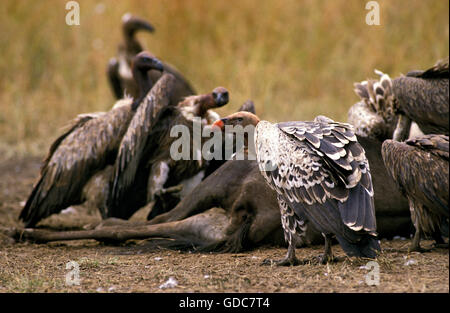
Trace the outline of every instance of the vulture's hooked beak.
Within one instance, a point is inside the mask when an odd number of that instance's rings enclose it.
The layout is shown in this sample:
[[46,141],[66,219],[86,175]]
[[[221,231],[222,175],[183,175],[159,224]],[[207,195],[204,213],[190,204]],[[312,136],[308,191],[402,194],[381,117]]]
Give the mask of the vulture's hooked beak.
[[216,105],[216,107],[220,107],[226,105],[229,101],[229,97],[228,92],[224,92],[220,93],[213,93],[213,97]]
[[145,30],[151,33],[155,31],[155,29],[151,24],[144,20],[139,18],[134,18],[134,28],[137,30]]
[[153,63],[153,67],[154,69],[159,71],[162,72],[164,71],[164,67],[162,62],[159,60],[155,58],[154,57]]

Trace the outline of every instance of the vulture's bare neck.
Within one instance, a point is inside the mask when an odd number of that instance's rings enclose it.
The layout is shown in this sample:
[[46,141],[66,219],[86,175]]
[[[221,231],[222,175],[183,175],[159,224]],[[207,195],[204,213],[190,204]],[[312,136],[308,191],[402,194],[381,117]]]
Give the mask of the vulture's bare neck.
[[133,76],[138,86],[138,91],[139,93],[137,99],[134,99],[134,101],[132,107],[133,110],[136,110],[151,88],[153,84],[153,82],[148,74],[148,71],[137,68],[133,68]]

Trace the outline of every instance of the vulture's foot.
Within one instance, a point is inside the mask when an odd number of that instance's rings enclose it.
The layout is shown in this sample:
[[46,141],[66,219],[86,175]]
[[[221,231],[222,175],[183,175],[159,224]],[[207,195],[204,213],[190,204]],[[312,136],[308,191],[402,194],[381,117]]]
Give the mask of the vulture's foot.
[[295,257],[288,258],[290,257],[287,257],[281,260],[264,259],[261,265],[267,265],[286,266],[296,266],[302,264],[302,262],[294,256]]

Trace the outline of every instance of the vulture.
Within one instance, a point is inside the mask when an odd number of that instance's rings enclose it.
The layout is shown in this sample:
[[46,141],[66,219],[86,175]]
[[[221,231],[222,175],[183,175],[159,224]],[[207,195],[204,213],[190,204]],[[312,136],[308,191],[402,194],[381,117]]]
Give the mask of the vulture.
[[382,157],[389,174],[394,180],[402,193],[407,197],[410,206],[411,218],[416,229],[415,234],[409,251],[424,251],[420,246],[421,235],[431,235],[438,245],[444,244],[441,233],[441,227],[443,223],[448,222],[449,212],[449,137],[445,135],[428,134],[410,139],[405,142],[400,142],[392,140],[386,140],[382,146]]
[[[236,143],[233,139],[233,135],[226,134],[222,138],[222,155],[220,159],[215,158],[215,157],[208,161],[205,170],[205,174],[204,179],[205,179],[223,165],[226,161],[231,159],[234,152],[239,149],[235,144]],[[253,100],[247,99],[243,104],[238,110],[237,112],[244,111],[249,112],[255,114],[255,106]],[[225,140],[233,140],[233,146],[231,151],[226,151]],[[218,117],[215,121],[219,119]]]
[[[131,63],[135,55],[144,50],[135,37],[136,31],[143,30],[150,32],[154,32],[154,27],[146,21],[140,18],[133,16],[127,12],[122,18],[123,42],[119,44],[117,56],[109,60],[107,70],[107,74],[111,88],[116,98],[120,99],[126,94],[135,97],[138,92],[138,87],[132,75],[131,67]],[[196,93],[191,85],[175,67],[167,63],[163,63],[164,71],[173,75],[176,79],[173,92],[171,94],[171,100],[175,105],[185,97]],[[150,71],[149,74],[151,80],[155,82],[162,76],[161,72],[157,71]]]
[[[412,71],[403,76],[393,79],[379,71],[374,71],[381,76],[380,81],[367,81],[355,85],[355,91],[364,100],[349,111],[349,122],[356,125],[357,130],[366,134],[370,132],[383,139],[392,138],[398,141],[403,141],[408,138],[411,122],[416,122],[423,134],[449,134],[449,61],[448,56],[445,60],[438,61],[433,67],[425,71]],[[395,124],[392,137],[387,135],[391,133],[394,122]],[[359,118],[362,114],[365,118]]]
[[[228,91],[222,87],[217,87],[211,93],[187,97],[176,106],[164,104],[154,109],[152,113],[154,118],[148,119],[143,116],[136,114],[127,131],[121,144],[116,161],[111,190],[108,200],[108,217],[127,219],[140,208],[152,201],[161,197],[166,193],[174,192],[173,187],[177,186],[183,190],[175,189],[179,194],[170,206],[174,206],[179,200],[201,181],[204,176],[204,169],[207,164],[201,153],[201,146],[193,147],[193,141],[194,131],[202,131],[205,126],[219,116],[210,110],[228,104]],[[188,159],[175,160],[171,156],[171,147],[177,139],[172,132],[174,128],[184,126],[189,132],[190,155]],[[156,202],[148,218],[155,216],[161,212],[161,206]],[[198,127],[194,127],[193,120],[196,116],[202,120]]]
[[[372,181],[368,162],[364,150],[358,142],[351,125],[337,122],[323,116],[318,116],[311,122],[286,122],[275,124],[265,121],[260,121],[256,115],[246,112],[237,112],[212,124],[222,129],[226,126],[253,126],[254,147],[260,171],[270,187],[276,191],[281,214],[281,221],[288,247],[287,256],[276,264],[281,265],[294,265],[302,263],[295,256],[296,242],[305,235],[308,222],[325,237],[325,254],[319,257],[321,264],[334,260],[331,249],[331,241],[334,235],[348,256],[375,258],[380,247],[376,231],[376,222],[374,206]],[[248,133],[247,149],[251,148],[251,133]]]
[[373,79],[354,84],[355,92],[361,99],[348,110],[348,123],[353,125],[357,136],[377,139],[381,141],[392,138],[397,122],[397,117],[392,111],[393,104],[392,83],[385,74],[379,81]]
[[[40,220],[53,214],[58,213],[69,206],[83,203],[91,192],[88,187],[85,191],[84,186],[90,186],[95,189],[98,184],[98,180],[103,181],[102,176],[96,176],[109,165],[114,163],[120,143],[136,110],[147,92],[151,87],[147,72],[154,69],[162,71],[162,63],[144,51],[135,57],[133,64],[133,74],[139,87],[139,99],[127,98],[117,101],[110,111],[82,114],[73,120],[67,130],[54,141],[50,148],[41,168],[39,180],[35,185],[19,217],[24,222],[26,227],[34,227]],[[104,208],[99,208],[103,216]]]

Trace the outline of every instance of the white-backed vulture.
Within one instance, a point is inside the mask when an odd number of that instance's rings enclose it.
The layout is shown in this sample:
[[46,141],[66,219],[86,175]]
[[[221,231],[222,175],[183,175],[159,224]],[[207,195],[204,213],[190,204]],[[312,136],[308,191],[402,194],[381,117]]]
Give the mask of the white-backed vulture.
[[[228,91],[222,87],[217,87],[212,92],[207,94],[187,97],[176,106],[165,104],[153,111],[154,119],[148,120],[142,119],[136,114],[121,144],[116,162],[112,190],[108,202],[108,216],[127,219],[140,208],[155,199],[155,195],[165,193],[166,189],[181,184],[182,186],[181,197],[189,192],[203,177],[206,164],[200,151],[193,150],[193,117],[201,117],[200,130],[217,114],[211,113],[211,109],[225,105],[228,101]],[[190,160],[174,160],[170,154],[170,147],[177,138],[171,137],[170,132],[173,127],[182,125],[189,129],[191,152],[199,156],[198,160],[194,158],[192,153]],[[156,210],[150,213],[155,214]],[[129,196],[132,191],[133,196]],[[140,135],[136,136],[139,131]]]
[[[127,12],[122,18],[123,42],[119,43],[117,57],[111,58],[108,63],[107,74],[112,90],[116,98],[121,98],[126,94],[135,97],[138,92],[138,88],[132,76],[131,67],[131,62],[135,55],[144,50],[135,36],[137,31],[142,30],[153,32],[154,30],[153,26],[143,19],[133,16]],[[170,101],[175,105],[185,97],[196,93],[192,86],[187,80],[174,66],[163,62],[164,72],[170,73],[176,78],[176,82],[174,86]],[[161,72],[157,71],[150,71],[149,76],[153,83],[157,81],[161,76]]]
[[351,125],[335,122],[321,115],[312,122],[287,122],[275,124],[260,120],[256,115],[246,112],[238,112],[215,122],[214,125],[222,129],[227,125],[254,126],[254,143],[257,160],[261,173],[271,188],[276,191],[281,213],[281,218],[286,240],[289,244],[287,256],[276,264],[281,265],[292,265],[301,263],[295,256],[296,240],[305,234],[308,222],[324,235],[325,241],[325,254],[319,257],[320,262],[324,263],[334,260],[331,249],[331,240],[334,235],[347,255],[352,256],[374,258],[380,249],[377,237],[372,181],[368,162],[364,150],[358,142]]
[[382,144],[382,155],[386,167],[402,193],[408,198],[411,212],[411,218],[416,229],[415,235],[410,248],[413,251],[424,251],[420,246],[421,235],[431,235],[438,245],[444,243],[441,233],[441,226],[444,221],[448,222],[449,212],[449,137],[444,135],[436,135],[432,134],[418,137],[402,142],[387,140]]
[[[96,182],[88,183],[90,179],[114,162],[122,138],[126,131],[131,120],[143,97],[151,87],[148,77],[147,72],[152,69],[162,70],[162,63],[145,52],[142,52],[135,57],[133,65],[133,72],[140,88],[138,99],[130,98],[119,100],[110,111],[84,114],[80,115],[71,122],[69,129],[56,139],[51,146],[42,166],[39,180],[33,189],[19,217],[25,223],[26,227],[34,227],[40,220],[53,214],[57,213],[71,205],[80,204],[86,200],[84,196],[91,192],[82,190],[88,184],[95,188]],[[99,208],[104,216],[104,208]]]

